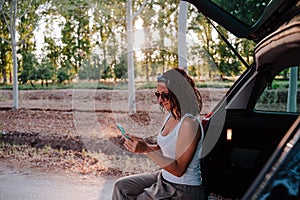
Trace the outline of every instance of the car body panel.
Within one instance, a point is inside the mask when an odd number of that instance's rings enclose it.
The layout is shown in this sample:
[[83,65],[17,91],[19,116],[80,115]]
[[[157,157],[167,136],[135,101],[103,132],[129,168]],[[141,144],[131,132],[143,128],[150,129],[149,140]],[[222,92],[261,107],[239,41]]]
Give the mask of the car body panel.
[[273,68],[280,70],[280,66],[295,66],[299,65],[300,59],[297,55],[300,55],[300,15],[297,15],[288,22],[284,24],[277,30],[265,38],[260,42],[256,45],[255,52],[256,63],[257,67],[260,67],[267,64],[273,64]]

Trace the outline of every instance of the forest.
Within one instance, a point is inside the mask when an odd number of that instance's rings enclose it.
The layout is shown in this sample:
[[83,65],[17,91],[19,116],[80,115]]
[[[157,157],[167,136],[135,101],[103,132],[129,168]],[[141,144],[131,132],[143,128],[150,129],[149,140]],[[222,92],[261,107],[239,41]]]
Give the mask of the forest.
[[[22,84],[29,83],[33,86],[39,84],[48,86],[49,83],[69,83],[75,80],[80,81],[92,80],[101,81],[110,81],[127,80],[128,33],[126,21],[126,1],[88,0],[71,0],[67,1],[53,0],[0,0],[0,64],[0,82],[4,85],[13,83],[13,63],[15,62],[17,66],[18,82]],[[132,18],[133,48],[135,80],[151,81],[158,73],[162,73],[166,68],[178,67],[178,15],[180,1],[162,0],[145,1],[141,0],[132,0],[132,14],[140,10],[138,14]],[[230,50],[206,18],[198,12],[194,6],[189,4],[187,14],[187,29],[186,36],[187,66],[189,74],[198,80],[211,80],[219,78],[234,77],[241,74],[245,67]],[[244,59],[248,63],[252,62],[255,43],[246,39],[238,39],[217,24],[217,27]]]

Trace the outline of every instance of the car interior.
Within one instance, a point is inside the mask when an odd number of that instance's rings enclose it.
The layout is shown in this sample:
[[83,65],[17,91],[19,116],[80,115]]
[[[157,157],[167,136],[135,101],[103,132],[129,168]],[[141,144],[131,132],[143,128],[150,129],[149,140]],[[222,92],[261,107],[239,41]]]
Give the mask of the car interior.
[[245,194],[242,199],[244,200],[253,199],[296,199],[296,197],[300,197],[300,164],[299,166],[300,158],[300,115],[280,143],[253,183],[249,188]]

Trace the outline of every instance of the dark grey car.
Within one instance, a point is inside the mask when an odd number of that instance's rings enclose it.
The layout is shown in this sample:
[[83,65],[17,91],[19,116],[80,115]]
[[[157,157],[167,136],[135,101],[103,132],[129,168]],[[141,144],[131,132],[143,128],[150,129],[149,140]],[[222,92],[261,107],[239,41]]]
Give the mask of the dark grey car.
[[[204,143],[204,149],[202,161],[204,173],[204,181],[207,194],[235,199],[275,199],[270,196],[272,189],[285,193],[286,197],[295,198],[300,195],[299,142],[299,115],[300,111],[299,78],[300,52],[300,0],[285,1],[281,0],[271,0],[265,1],[255,0],[249,1],[233,0],[229,1],[213,0],[187,0],[198,8],[199,12],[216,22],[238,37],[251,39],[257,43],[254,52],[254,61],[230,89],[224,98],[214,109],[208,121]],[[278,79],[284,79],[287,83],[284,87],[278,88]],[[276,182],[276,175],[281,181]],[[280,188],[280,182],[285,186]],[[287,161],[281,157],[286,156]],[[294,171],[290,174],[289,169]]]

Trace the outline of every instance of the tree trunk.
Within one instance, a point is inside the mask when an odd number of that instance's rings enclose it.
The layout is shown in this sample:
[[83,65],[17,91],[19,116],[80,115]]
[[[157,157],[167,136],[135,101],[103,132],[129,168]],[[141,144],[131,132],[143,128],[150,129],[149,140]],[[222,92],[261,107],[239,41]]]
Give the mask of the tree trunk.
[[185,71],[188,72],[187,67],[187,50],[186,43],[187,25],[187,19],[188,3],[184,1],[180,1],[179,11],[178,26],[178,66],[184,68]]
[[126,15],[127,23],[127,51],[128,61],[128,101],[129,111],[129,115],[132,115],[136,113],[135,91],[134,78],[134,71],[133,52],[133,40],[132,33],[133,35],[132,24],[132,4],[131,0],[127,0],[126,11],[127,17]]
[[17,9],[17,0],[13,0],[12,3],[12,10],[11,15],[12,13],[11,20],[11,26],[10,30],[11,38],[12,51],[13,67],[13,110],[18,110],[19,105],[18,104],[18,66],[17,62],[16,43],[16,27]]

